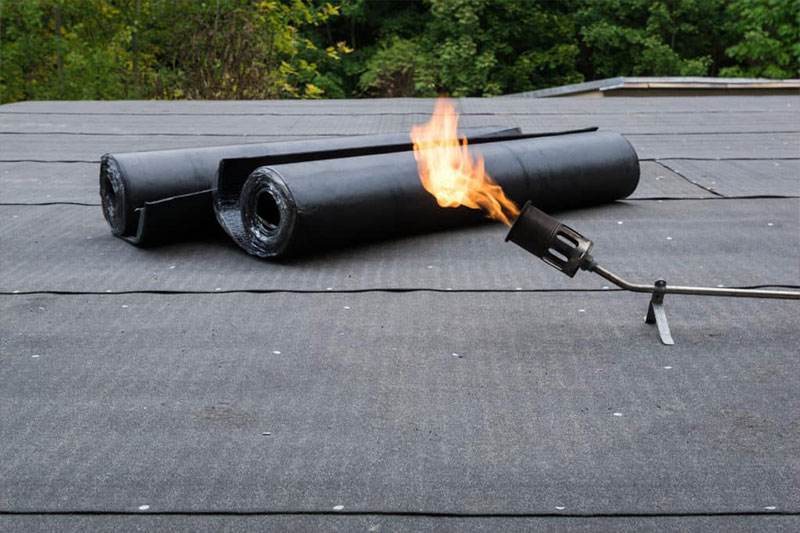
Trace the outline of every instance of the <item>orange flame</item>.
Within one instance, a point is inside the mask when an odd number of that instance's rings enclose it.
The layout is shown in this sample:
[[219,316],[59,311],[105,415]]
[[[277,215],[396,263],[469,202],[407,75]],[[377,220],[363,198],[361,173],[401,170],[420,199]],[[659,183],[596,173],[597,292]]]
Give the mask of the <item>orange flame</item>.
[[458,115],[446,97],[438,99],[432,119],[426,124],[412,127],[410,134],[421,181],[426,190],[434,196],[441,207],[455,207],[464,206],[475,209],[483,209],[489,217],[510,225],[520,212],[517,205],[505,196],[503,191],[485,171],[483,158],[477,153],[474,158],[467,146],[467,137],[458,137]]

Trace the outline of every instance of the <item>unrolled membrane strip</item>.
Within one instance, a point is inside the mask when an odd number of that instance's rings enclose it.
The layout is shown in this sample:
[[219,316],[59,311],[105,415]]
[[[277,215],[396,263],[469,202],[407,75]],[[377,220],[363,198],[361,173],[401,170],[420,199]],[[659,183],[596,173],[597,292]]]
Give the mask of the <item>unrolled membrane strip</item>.
[[[442,208],[422,186],[413,152],[401,152],[263,166],[256,169],[247,179],[241,192],[241,214],[245,236],[237,241],[248,253],[262,257],[273,257],[309,249],[325,248],[348,242],[367,240],[474,223],[483,218],[480,212],[466,208]],[[587,131],[486,143],[471,147],[483,156],[487,171],[511,199],[521,204],[530,199],[538,207],[548,210],[586,206],[622,199],[634,192],[639,180],[639,163],[635,150],[623,136],[610,132]]]
[[[241,163],[226,171],[219,200],[220,205],[226,205],[228,193],[233,189],[238,203],[238,194],[248,174],[256,167],[271,161],[281,162],[302,161],[315,158],[316,154],[323,153],[330,157],[412,149],[408,133],[365,135],[304,140],[113,154],[102,155],[100,174],[100,193],[104,215],[114,235],[134,244],[141,245],[174,238],[183,234],[195,235],[213,230],[214,223],[213,192],[220,163],[225,158],[254,158],[259,164]],[[519,128],[489,126],[464,130],[470,139],[493,137],[513,137],[521,135]],[[230,234],[225,218],[221,216],[219,220]]]

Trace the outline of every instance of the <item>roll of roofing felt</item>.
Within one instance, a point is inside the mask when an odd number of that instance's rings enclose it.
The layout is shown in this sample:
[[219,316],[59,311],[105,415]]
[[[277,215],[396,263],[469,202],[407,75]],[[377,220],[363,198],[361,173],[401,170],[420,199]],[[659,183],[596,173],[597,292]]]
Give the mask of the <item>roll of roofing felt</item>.
[[[250,249],[250,236],[243,225],[241,195],[245,183],[251,172],[260,167],[307,161],[317,161],[413,150],[408,134],[401,134],[396,144],[391,144],[395,134],[362,137],[361,144],[355,144],[351,138],[337,138],[324,140],[313,145],[307,143],[305,151],[295,152],[277,152],[256,157],[228,158],[222,160],[212,182],[212,193],[217,220],[229,236],[244,249]],[[466,128],[461,132],[474,144],[531,137],[535,134],[522,134],[518,128],[484,127],[486,128]],[[332,175],[327,179],[338,179]],[[367,141],[376,141],[370,145]],[[384,136],[387,142],[383,143]]]
[[[387,134],[326,138],[295,141],[110,154],[106,154],[101,158],[100,181],[100,193],[104,215],[114,235],[134,244],[145,244],[172,239],[179,235],[204,233],[215,226],[212,193],[221,160],[227,158],[256,158],[257,164],[241,162],[225,172],[224,188],[218,200],[221,206],[233,202],[227,195],[233,190],[240,190],[249,172],[260,165],[274,161],[282,163],[313,159],[322,154],[326,157],[339,157],[348,155],[411,150],[411,143],[407,133]],[[520,136],[519,128],[497,127],[466,128],[465,133],[471,139]],[[233,235],[224,218],[219,217],[226,230]]]
[[[311,161],[259,167],[249,176],[242,190],[242,217],[246,238],[236,240],[244,249],[256,256],[269,257],[348,242],[373,239],[472,223],[482,219],[481,212],[466,208],[442,208],[422,186],[413,152],[407,151],[318,161]],[[635,190],[639,179],[638,155],[626,138],[614,133],[591,131],[485,143],[471,146],[484,157],[487,171],[511,199],[520,203],[529,200],[542,209],[556,209],[591,205],[624,198]]]

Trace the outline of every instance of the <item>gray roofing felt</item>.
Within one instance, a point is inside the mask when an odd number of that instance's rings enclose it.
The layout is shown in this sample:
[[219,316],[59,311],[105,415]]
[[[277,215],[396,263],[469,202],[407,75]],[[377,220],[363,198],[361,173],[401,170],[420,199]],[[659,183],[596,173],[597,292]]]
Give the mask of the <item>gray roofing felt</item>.
[[[216,531],[262,528],[302,530],[611,530],[618,531],[797,530],[800,525],[800,329],[798,302],[667,296],[666,305],[677,346],[661,346],[653,327],[641,323],[648,298],[605,289],[603,280],[581,272],[572,281],[504,240],[505,228],[493,224],[383,242],[278,263],[255,260],[221,237],[140,250],[112,237],[99,210],[96,163],[103,152],[403,130],[433,109],[430,99],[301,102],[32,102],[0,106],[0,442],[0,527],[5,531],[186,529]],[[642,161],[643,181],[631,200],[558,215],[595,242],[595,258],[632,279],[733,286],[800,283],[800,97],[708,97],[704,98],[532,99],[459,99],[465,125],[518,125],[532,131],[594,125],[628,134]]]

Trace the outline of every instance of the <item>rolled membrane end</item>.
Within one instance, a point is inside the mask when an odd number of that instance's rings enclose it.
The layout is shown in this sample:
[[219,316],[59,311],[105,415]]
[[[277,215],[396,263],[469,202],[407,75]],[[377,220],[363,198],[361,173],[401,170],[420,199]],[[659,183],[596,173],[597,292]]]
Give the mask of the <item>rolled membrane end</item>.
[[275,257],[285,252],[290,242],[296,222],[296,206],[294,198],[281,176],[270,167],[260,167],[250,174],[241,192],[241,213],[244,229],[247,235],[247,252],[260,257]]
[[110,226],[115,236],[123,236],[131,232],[127,230],[126,192],[121,170],[119,165],[115,158],[109,154],[105,154],[101,160],[99,183],[103,215]]

